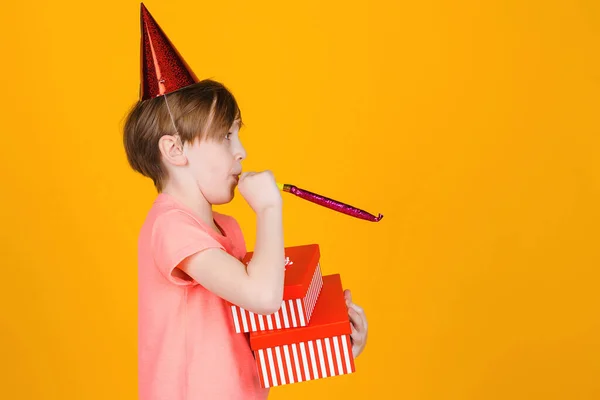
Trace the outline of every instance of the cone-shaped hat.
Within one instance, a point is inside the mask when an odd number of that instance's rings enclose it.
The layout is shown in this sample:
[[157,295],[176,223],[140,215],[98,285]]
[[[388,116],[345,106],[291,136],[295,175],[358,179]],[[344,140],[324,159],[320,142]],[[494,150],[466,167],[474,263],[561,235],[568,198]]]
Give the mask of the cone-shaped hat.
[[140,100],[141,101],[167,94],[198,82],[198,79],[146,8],[141,2],[141,67]]

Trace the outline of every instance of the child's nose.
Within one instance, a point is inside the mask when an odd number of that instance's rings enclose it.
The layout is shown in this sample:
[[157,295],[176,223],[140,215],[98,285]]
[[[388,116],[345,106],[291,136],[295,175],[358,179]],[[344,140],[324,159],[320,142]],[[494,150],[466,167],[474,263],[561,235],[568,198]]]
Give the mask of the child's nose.
[[240,146],[237,153],[236,154],[236,160],[241,161],[245,159],[246,157],[246,152],[243,146]]

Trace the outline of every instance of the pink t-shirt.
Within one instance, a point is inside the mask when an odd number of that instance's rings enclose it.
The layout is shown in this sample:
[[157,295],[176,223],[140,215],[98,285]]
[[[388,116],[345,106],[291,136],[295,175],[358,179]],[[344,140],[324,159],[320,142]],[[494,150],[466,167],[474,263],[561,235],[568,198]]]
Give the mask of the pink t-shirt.
[[214,212],[214,220],[225,235],[219,234],[198,218],[194,212],[169,195],[161,193],[157,197],[141,229],[138,245],[139,278],[138,297],[138,347],[139,395],[141,400],[267,399],[269,391],[260,387],[255,361],[246,334],[235,332],[229,307],[225,301],[196,282],[173,276],[172,271],[185,258],[206,248],[219,248],[240,259],[246,254],[245,242],[240,228],[235,218]]

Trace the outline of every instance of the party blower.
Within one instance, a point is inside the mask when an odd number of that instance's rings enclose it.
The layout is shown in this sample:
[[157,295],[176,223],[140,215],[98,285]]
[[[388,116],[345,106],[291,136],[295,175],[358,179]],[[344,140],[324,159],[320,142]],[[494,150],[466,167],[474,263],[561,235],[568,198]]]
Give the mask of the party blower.
[[290,193],[303,199],[350,216],[361,219],[373,222],[378,222],[383,218],[383,214],[374,215],[350,205],[341,202],[297,187],[291,184],[287,184],[277,183],[277,187],[284,192]]

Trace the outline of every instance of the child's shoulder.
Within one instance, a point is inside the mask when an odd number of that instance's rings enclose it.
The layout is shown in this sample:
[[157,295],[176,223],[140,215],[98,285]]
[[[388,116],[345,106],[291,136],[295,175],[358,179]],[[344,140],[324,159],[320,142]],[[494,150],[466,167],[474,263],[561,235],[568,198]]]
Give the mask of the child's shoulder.
[[179,203],[172,198],[163,194],[159,194],[152,204],[146,215],[145,224],[149,225],[153,225],[157,223],[158,220],[163,221],[174,217],[179,219],[181,215],[187,215],[191,218],[195,219],[192,213],[191,213]]

